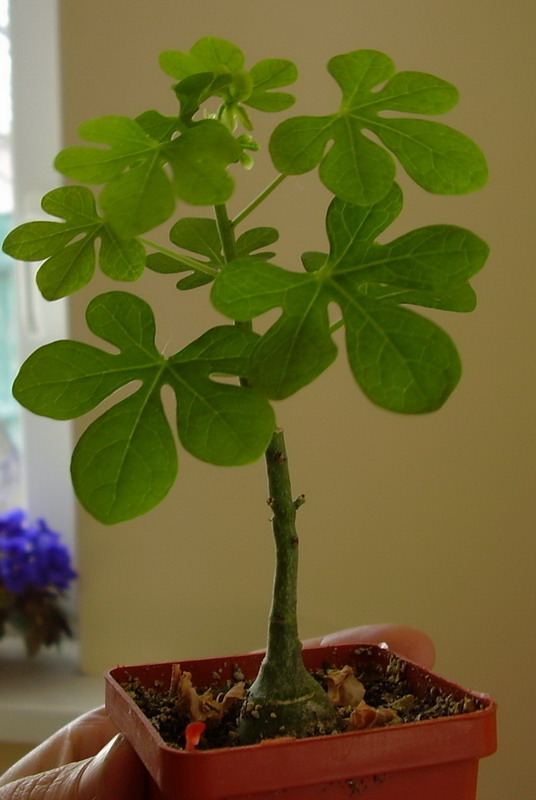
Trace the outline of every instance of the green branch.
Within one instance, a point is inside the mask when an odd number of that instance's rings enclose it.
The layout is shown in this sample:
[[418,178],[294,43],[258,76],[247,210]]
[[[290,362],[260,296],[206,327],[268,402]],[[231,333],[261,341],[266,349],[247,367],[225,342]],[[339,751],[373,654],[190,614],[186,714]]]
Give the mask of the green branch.
[[260,194],[232,220],[232,226],[235,227],[258,207],[282,182],[288,176],[281,174],[260,193]]

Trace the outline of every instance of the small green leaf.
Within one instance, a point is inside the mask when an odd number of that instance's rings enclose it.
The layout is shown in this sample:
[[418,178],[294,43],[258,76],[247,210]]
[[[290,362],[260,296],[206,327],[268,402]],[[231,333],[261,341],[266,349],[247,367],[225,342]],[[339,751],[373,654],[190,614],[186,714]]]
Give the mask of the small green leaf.
[[199,72],[203,72],[203,69],[190,54],[185,53],[178,51],[173,51],[169,50],[161,53],[159,57],[159,64],[162,70],[168,75],[180,81],[189,76]]
[[177,282],[177,290],[185,291],[201,287],[210,283],[214,280],[213,276],[207,274],[200,271],[196,271],[194,270],[188,275]]
[[169,238],[177,247],[206,257],[206,263],[212,266],[222,266],[224,262],[218,230],[215,220],[208,218],[193,218],[187,217],[179,220],[170,231]]
[[343,97],[339,110],[330,116],[314,117],[297,117],[286,121],[276,128],[270,140],[270,152],[275,166],[284,174],[300,174],[320,165],[319,175],[326,187],[342,200],[361,205],[371,205],[389,193],[395,177],[395,164],[390,154],[364,133],[371,132],[396,156],[406,171],[420,186],[433,193],[456,194],[472,191],[483,186],[487,179],[487,166],[481,150],[466,136],[442,124],[421,119],[386,115],[381,112],[404,112],[431,115],[445,112],[456,104],[458,97],[456,88],[439,78],[420,72],[396,72],[393,62],[383,53],[367,50],[357,50],[331,59],[327,68],[342,90]]
[[183,261],[179,252],[176,257],[160,253],[155,253],[148,256],[146,263],[147,267],[159,273],[168,274],[188,272],[192,273],[177,282],[177,288],[181,290],[188,290],[205,285],[213,280],[216,270],[220,268],[224,262],[219,235],[216,223],[212,218],[194,218],[186,217],[179,220],[172,228],[169,235],[170,241],[178,247],[205,257],[201,260],[189,257]]
[[[146,265],[149,269],[161,274],[174,274],[186,272],[191,273],[177,282],[177,288],[181,290],[187,290],[200,287],[209,283],[213,280],[214,276],[203,271],[195,269],[192,264],[186,264],[179,259],[160,253],[154,253],[147,256]],[[207,262],[199,262],[200,267]]]
[[345,325],[348,360],[356,381],[375,404],[402,413],[423,413],[440,407],[459,380],[459,359],[454,345],[439,327],[400,304],[464,311],[474,308],[474,294],[467,280],[484,265],[489,248],[471,232],[454,226],[438,225],[415,230],[390,242],[379,244],[376,239],[402,210],[402,195],[396,183],[388,195],[372,206],[364,207],[334,199],[327,213],[327,231],[330,244],[329,257],[319,253],[303,254],[307,273],[291,272],[250,259],[239,259],[224,267],[215,280],[210,297],[218,311],[244,322],[279,307],[282,314],[255,346],[249,375],[254,385],[274,399],[282,399],[307,384],[330,364],[336,354],[328,318],[328,306],[334,302],[340,307]]
[[121,116],[106,116],[87,121],[81,124],[78,130],[80,137],[86,141],[109,145],[109,149],[88,147],[70,147],[61,151],[55,159],[55,166],[60,172],[73,180],[94,184],[105,183],[120,174],[125,169],[140,160],[144,160],[156,150],[159,144],[146,134],[137,121]]
[[139,242],[131,238],[119,236],[107,217],[101,217],[97,214],[94,197],[88,188],[77,186],[56,188],[42,198],[43,211],[63,218],[65,222],[52,222],[42,221],[25,223],[12,231],[3,243],[4,250],[13,257],[24,261],[45,260],[37,274],[37,283],[46,300],[54,300],[68,295],[84,287],[91,279],[94,273],[96,261],[96,241],[100,238],[99,264],[104,273],[117,280],[130,281],[137,280],[143,272],[145,261],[145,250]]
[[226,40],[213,37],[204,37],[196,42],[189,51],[198,64],[202,66],[202,70],[196,69],[196,71],[208,71],[219,72],[224,69],[230,72],[235,72],[243,69],[244,63],[244,57],[242,51],[237,46]]
[[155,347],[155,323],[151,309],[141,298],[122,292],[111,292],[95,298],[87,308],[87,321],[91,331],[116,349],[114,353],[72,341],[56,342],[39,349],[23,364],[14,385],[14,392],[19,402],[35,413],[61,419],[80,416],[123,387],[132,387],[132,392],[93,421],[82,436],[73,453],[72,468],[73,482],[80,501],[91,514],[104,523],[114,523],[144,513],[160,501],[172,485],[177,469],[177,458],[173,438],[162,406],[161,391],[164,384],[170,384],[177,397],[178,436],[183,444],[195,457],[217,464],[234,465],[249,463],[262,455],[271,437],[275,424],[273,411],[264,397],[253,389],[218,381],[213,375],[248,376],[251,352],[259,337],[251,332],[230,325],[213,329],[167,360]]
[[[191,75],[180,81],[174,88],[178,100],[180,104],[180,119],[187,124],[191,124],[193,117],[199,109],[202,101],[211,96],[211,89],[214,85],[215,81],[214,74],[210,72]],[[230,75],[227,80],[231,80]]]
[[243,69],[244,59],[242,52],[237,46],[226,40],[213,37],[204,37],[196,42],[188,53],[177,51],[165,51],[160,54],[159,60],[160,66],[165,73],[178,80],[182,80],[190,76],[202,73],[212,73],[216,75],[235,72]]
[[257,251],[270,245],[277,241],[279,237],[279,233],[276,229],[269,227],[258,227],[249,230],[240,235],[237,239],[236,244],[237,256],[241,257],[254,254],[256,258],[261,258],[265,260],[271,258],[274,254],[270,252],[258,253]]
[[123,173],[105,186],[99,198],[102,209],[116,230],[123,236],[132,237],[155,228],[171,216],[175,207],[175,199],[170,181],[162,170],[159,155],[155,153],[152,159]]
[[291,94],[284,92],[275,92],[270,90],[294,83],[298,76],[296,66],[290,61],[282,59],[265,59],[254,65],[250,71],[253,87],[252,91],[244,101],[247,105],[262,111],[275,112],[285,110],[294,104],[296,98]]
[[242,150],[228,130],[221,124],[210,119],[196,124],[181,136],[164,146],[164,153],[173,170],[175,192],[182,200],[193,205],[212,205],[225,203],[233,193],[234,182],[227,171],[227,166],[231,163],[239,161]]

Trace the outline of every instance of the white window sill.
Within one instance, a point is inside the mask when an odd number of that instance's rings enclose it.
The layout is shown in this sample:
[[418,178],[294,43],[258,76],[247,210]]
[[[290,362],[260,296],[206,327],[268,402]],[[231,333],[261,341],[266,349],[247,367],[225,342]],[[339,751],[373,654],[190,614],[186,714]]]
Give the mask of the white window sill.
[[45,739],[59,728],[86,711],[103,704],[104,696],[104,683],[102,678],[82,675],[79,668],[79,645],[73,641],[63,642],[59,652],[56,648],[40,652],[36,658],[28,659],[25,654],[22,641],[16,638],[7,637],[0,641],[0,742],[27,744],[37,744]]

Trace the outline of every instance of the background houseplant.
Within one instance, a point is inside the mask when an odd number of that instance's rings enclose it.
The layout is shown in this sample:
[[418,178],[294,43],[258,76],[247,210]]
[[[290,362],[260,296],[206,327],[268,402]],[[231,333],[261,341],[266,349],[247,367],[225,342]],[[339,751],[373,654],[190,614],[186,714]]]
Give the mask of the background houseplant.
[[45,520],[30,521],[23,509],[15,508],[0,515],[0,639],[11,630],[22,636],[28,655],[33,656],[44,646],[59,645],[63,637],[72,635],[68,612],[62,605],[62,600],[76,575],[72,567],[71,558],[68,548],[61,540],[59,534],[49,528]]
[[[533,498],[527,466],[533,457],[528,432],[532,414],[527,332],[534,322],[527,289],[532,276],[529,204],[519,203],[512,212],[512,198],[531,196],[530,150],[532,108],[525,101],[533,54],[528,32],[534,27],[534,5],[521,3],[515,16],[509,7],[490,9],[488,3],[453,3],[444,18],[435,4],[414,1],[409,8],[394,2],[359,5],[345,0],[315,7],[315,22],[303,37],[304,20],[310,20],[310,3],[239,3],[232,20],[223,4],[208,1],[204,7],[221,35],[251,42],[250,58],[298,49],[305,74],[317,74],[319,83],[306,84],[302,112],[316,108],[318,88],[327,96],[336,89],[323,70],[331,53],[373,44],[406,64],[409,46],[416,57],[412,65],[446,76],[465,89],[455,119],[483,145],[494,164],[494,181],[486,193],[456,201],[462,223],[469,211],[475,229],[493,244],[495,270],[491,267],[482,286],[482,301],[476,316],[452,320],[467,368],[464,382],[446,409],[432,420],[411,420],[379,414],[357,396],[343,363],[333,366],[339,391],[334,394],[322,379],[300,397],[300,412],[291,400],[281,409],[286,427],[295,431],[295,490],[307,490],[310,502],[300,511],[309,542],[302,559],[302,625],[305,635],[375,617],[410,619],[435,635],[441,660],[440,669],[470,685],[484,685],[502,698],[502,724],[513,747],[485,765],[486,797],[528,793],[528,769],[515,770],[529,742],[522,737],[529,720],[520,712],[522,684],[503,681],[511,667],[522,669],[533,643],[524,637],[531,618],[533,540],[529,533]],[[173,594],[180,598],[174,608],[163,586],[175,576],[174,558],[194,559],[198,541],[177,545],[174,520],[162,509],[141,522],[118,527],[112,536],[82,513],[80,521],[84,572],[89,577],[82,588],[84,665],[97,674],[110,662],[174,657],[178,640],[186,651],[198,654],[260,646],[256,622],[264,612],[270,577],[241,584],[243,543],[264,500],[262,465],[239,470],[246,497],[238,510],[231,501],[231,478],[216,469],[206,471],[184,458],[183,482],[172,493],[185,519],[200,519],[204,531],[211,529],[208,511],[198,500],[198,487],[209,482],[211,497],[221,512],[221,528],[202,540],[215,556],[216,567],[205,563],[206,592],[196,593],[196,581],[184,573]],[[73,144],[79,119],[116,111],[132,116],[160,91],[163,104],[169,94],[152,56],[160,47],[177,47],[177,4],[163,1],[150,21],[144,4],[112,6],[100,1],[62,4],[63,90],[67,141]],[[336,518],[347,559],[338,563],[339,584],[327,593],[318,560],[327,526]],[[321,238],[324,199],[306,178],[286,186],[270,210],[280,228],[304,191],[323,211],[312,212]],[[391,555],[384,559],[382,569],[360,569],[359,607],[356,601],[355,570],[361,559],[349,497],[357,492],[371,560],[376,564],[388,541]],[[345,468],[339,482],[330,486],[330,502],[320,507],[311,501],[335,466],[354,463],[356,440],[368,463],[357,479]],[[418,211],[407,227],[453,217],[450,199],[437,199],[433,208],[419,192]],[[180,37],[192,42],[207,30],[192,4],[184,3]],[[269,537],[266,530],[246,555],[252,567],[271,557]],[[410,548],[417,567],[406,578],[412,589],[399,592],[400,562]],[[331,410],[333,426],[315,430],[313,447],[310,421],[319,405]],[[73,301],[75,338],[83,337],[82,310],[88,296]],[[152,549],[146,523],[151,522],[166,543],[164,555]],[[137,589],[147,575],[157,573],[165,579],[142,596]],[[208,593],[219,592],[222,618],[212,619]],[[316,227],[306,218],[295,240],[304,239]],[[161,632],[144,619],[160,608]],[[125,567],[120,593],[115,571],[118,558]],[[183,610],[194,592],[197,601],[187,618]],[[512,645],[509,652],[497,648],[497,637]],[[94,41],[103,42],[98,59],[94,59]],[[481,84],[493,85],[493,104]],[[329,455],[327,439],[335,443],[336,457]],[[224,533],[230,519],[237,538]],[[322,473],[312,455],[322,452]],[[231,593],[222,589],[237,576]],[[250,25],[252,7],[259,27]],[[159,297],[165,315],[167,298]],[[453,593],[452,574],[459,576]],[[443,569],[437,570],[438,549]],[[507,589],[515,579],[516,593]]]
[[[92,280],[97,263],[107,277],[125,282],[138,280],[146,267],[161,275],[182,275],[176,287],[186,292],[210,285],[212,305],[235,323],[214,326],[168,357],[155,346],[156,322],[150,304],[126,291],[109,291],[93,299],[85,311],[89,329],[116,350],[112,351],[65,339],[40,348],[25,361],[13,385],[16,398],[33,412],[58,419],[76,418],[94,409],[122,388],[135,387],[89,425],[74,449],[71,472],[80,503],[98,520],[111,525],[144,514],[165,498],[178,473],[176,448],[162,402],[163,387],[172,387],[176,397],[176,426],[181,446],[200,460],[219,466],[241,466],[265,454],[277,556],[266,658],[243,706],[239,739],[244,745],[277,735],[280,730],[298,737],[341,729],[337,713],[301,662],[296,611],[298,540],[295,518],[304,498],[292,496],[284,436],[269,402],[287,398],[314,381],[337,357],[333,334],[344,326],[348,361],[356,382],[375,405],[403,413],[427,413],[441,407],[459,381],[461,369],[456,347],[440,327],[408,308],[413,306],[462,312],[474,310],[475,296],[468,280],[485,264],[488,246],[468,229],[444,224],[423,227],[384,242],[382,236],[404,207],[392,153],[418,185],[434,194],[461,194],[481,188],[487,182],[487,166],[481,151],[468,137],[443,124],[420,117],[448,112],[459,100],[455,87],[424,72],[398,72],[389,57],[375,50],[356,50],[330,58],[328,70],[341,89],[342,99],[330,114],[293,116],[275,127],[268,146],[278,175],[232,219],[227,204],[234,194],[233,164],[251,168],[257,148],[249,109],[279,113],[295,103],[285,88],[298,77],[294,63],[280,58],[260,60],[247,70],[241,49],[226,40],[205,36],[186,51],[164,51],[159,58],[162,69],[173,78],[179,110],[169,116],[150,109],[133,119],[112,114],[82,123],[79,136],[91,145],[61,150],[55,167],[73,181],[100,187],[96,196],[83,184],[57,188],[43,196],[42,210],[61,221],[26,222],[5,238],[4,251],[21,260],[43,261],[35,279],[44,297],[52,302],[82,289]],[[280,236],[273,227],[252,227],[249,218],[287,177],[317,170],[322,183],[334,196],[326,213],[327,252],[304,251],[301,273],[279,267],[266,249]],[[210,208],[214,216],[175,216],[177,203]],[[150,238],[155,229],[174,218],[169,235],[173,247],[164,247]],[[262,335],[254,331],[254,320],[275,308],[282,312]]]

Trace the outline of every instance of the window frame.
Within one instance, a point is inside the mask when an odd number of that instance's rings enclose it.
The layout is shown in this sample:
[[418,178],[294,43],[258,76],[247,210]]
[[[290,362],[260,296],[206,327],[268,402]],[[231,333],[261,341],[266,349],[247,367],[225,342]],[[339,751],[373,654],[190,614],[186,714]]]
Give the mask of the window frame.
[[[12,125],[12,159],[14,180],[13,203],[13,225],[47,217],[41,209],[41,196],[61,184],[60,177],[53,168],[53,159],[62,145],[62,117],[59,16],[59,0],[9,0],[9,31],[11,47]],[[44,517],[51,527],[61,533],[74,555],[75,547],[75,501],[70,478],[69,465],[72,448],[72,424],[36,416],[22,409],[22,478],[25,506],[31,518]],[[16,267],[18,358],[19,364],[39,346],[59,338],[65,338],[68,332],[68,303],[64,300],[49,302],[42,298],[35,283],[35,274],[39,266],[34,263],[17,262]]]

